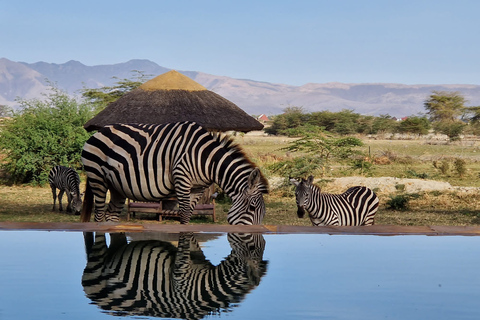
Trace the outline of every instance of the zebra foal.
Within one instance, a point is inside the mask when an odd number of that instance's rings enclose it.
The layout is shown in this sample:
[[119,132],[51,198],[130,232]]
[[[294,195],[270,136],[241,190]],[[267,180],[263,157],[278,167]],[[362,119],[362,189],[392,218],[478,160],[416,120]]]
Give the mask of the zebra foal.
[[81,211],[82,207],[82,195],[80,192],[80,179],[78,173],[74,169],[62,166],[56,166],[51,169],[48,178],[49,184],[52,190],[53,204],[52,211],[55,211],[56,200],[57,196],[56,189],[59,189],[58,197],[59,207],[59,211],[63,211],[62,202],[62,198],[64,193],[66,193],[68,201],[67,208],[67,212],[72,212],[78,215]]
[[[87,185],[81,221],[89,221],[95,202],[95,221],[117,221],[127,198],[137,201],[158,201],[175,195],[179,202],[180,222],[184,224],[188,223],[193,211],[205,188],[216,182],[232,200],[232,205],[226,218],[230,224],[240,224],[249,225],[261,223],[265,213],[263,194],[268,192],[268,183],[261,173],[232,140],[226,136],[213,134],[194,122],[182,122],[159,125],[147,124],[118,124],[106,126],[92,136],[85,144],[82,153],[82,160],[87,176]],[[105,202],[107,191],[110,191],[111,198],[108,207]]]
[[313,176],[309,176],[307,180],[303,179],[299,181],[295,179],[290,179],[291,183],[296,186],[295,194],[297,207],[298,209],[297,214],[299,218],[303,217],[306,210],[309,214],[310,220],[314,226],[334,225],[339,226],[349,226],[374,225],[374,218],[378,208],[379,200],[375,193],[371,189],[361,186],[352,187],[342,194],[335,194],[321,193],[321,188],[313,184]]

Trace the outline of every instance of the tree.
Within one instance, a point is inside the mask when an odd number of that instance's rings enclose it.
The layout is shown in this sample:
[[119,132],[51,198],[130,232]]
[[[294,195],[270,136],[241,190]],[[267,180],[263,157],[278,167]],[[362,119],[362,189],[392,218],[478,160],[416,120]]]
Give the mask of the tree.
[[271,167],[272,170],[284,175],[295,176],[303,176],[307,168],[310,173],[315,170],[321,167],[327,167],[331,158],[346,159],[356,154],[353,148],[364,145],[361,140],[353,137],[341,137],[339,138],[317,126],[310,125],[306,125],[295,129],[301,131],[300,138],[292,142],[284,149],[293,152],[302,152],[306,154],[305,156],[277,163]]
[[460,136],[463,132],[463,131],[466,126],[466,124],[460,121],[438,121],[433,124],[434,131],[447,135],[449,137],[450,141],[456,141],[460,140]]
[[283,110],[284,113],[276,116],[273,120],[272,125],[268,128],[264,129],[266,133],[275,135],[280,134],[285,134],[287,129],[295,128],[304,125],[308,117],[304,112],[304,109],[301,107],[289,106]]
[[464,97],[458,92],[434,91],[424,103],[424,106],[432,122],[439,121],[457,121],[464,111],[465,107],[464,105],[466,101]]
[[96,113],[102,110],[110,103],[115,101],[121,97],[125,94],[137,88],[141,85],[147,80],[149,76],[145,75],[142,71],[134,70],[132,71],[133,75],[130,79],[124,78],[125,79],[120,79],[116,77],[112,77],[117,80],[114,86],[106,86],[99,88],[93,89],[84,87],[81,91],[83,96],[86,101],[93,105]]
[[0,118],[7,117],[11,115],[12,113],[12,109],[5,105],[0,105]]
[[45,95],[45,99],[19,100],[21,108],[19,112],[14,112],[13,117],[5,121],[5,125],[0,132],[0,149],[6,156],[1,166],[6,170],[13,182],[41,184],[45,183],[50,169],[55,165],[71,166],[80,169],[81,165],[80,159],[82,147],[91,134],[84,130],[83,126],[93,115],[91,105],[85,103],[81,104],[56,88],[52,87],[51,92]]
[[400,122],[399,127],[398,125],[398,130],[403,133],[408,133],[422,135],[427,134],[431,126],[431,125],[427,118],[425,117],[412,116]]
[[389,132],[392,132],[396,130],[398,126],[396,119],[389,115],[380,115],[379,117],[375,117],[374,121],[373,119],[372,132],[373,134]]

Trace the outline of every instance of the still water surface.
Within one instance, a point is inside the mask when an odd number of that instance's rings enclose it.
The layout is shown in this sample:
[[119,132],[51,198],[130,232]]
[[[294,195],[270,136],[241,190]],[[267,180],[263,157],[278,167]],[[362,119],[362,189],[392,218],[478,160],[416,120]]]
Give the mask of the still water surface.
[[150,234],[136,233],[121,235],[84,234],[80,232],[12,231],[0,231],[0,319],[154,319],[166,317],[242,319],[480,319],[480,237],[445,236],[395,236],[391,237],[356,235],[293,234],[258,234],[251,237],[232,234]]

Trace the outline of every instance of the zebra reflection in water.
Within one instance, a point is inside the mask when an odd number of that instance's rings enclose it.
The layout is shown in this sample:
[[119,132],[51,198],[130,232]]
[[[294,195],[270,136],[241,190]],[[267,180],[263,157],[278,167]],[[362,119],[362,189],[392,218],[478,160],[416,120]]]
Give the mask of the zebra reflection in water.
[[200,319],[207,315],[218,314],[222,311],[228,311],[235,306],[253,289],[258,286],[267,269],[268,262],[263,260],[265,241],[261,234],[228,234],[228,240],[232,249],[231,253],[217,266],[212,265],[205,257],[193,233],[183,233],[179,235],[178,248],[169,242],[153,240],[127,242],[126,234],[116,233],[110,235],[110,243],[108,247],[105,233],[85,233],[85,241],[87,253],[87,264],[82,277],[82,284],[87,297],[104,310],[116,315],[128,315],[191,319]]

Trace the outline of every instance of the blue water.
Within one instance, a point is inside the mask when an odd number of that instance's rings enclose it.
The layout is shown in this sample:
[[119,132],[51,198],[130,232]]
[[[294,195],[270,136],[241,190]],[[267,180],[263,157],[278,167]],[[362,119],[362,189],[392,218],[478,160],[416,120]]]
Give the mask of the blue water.
[[[266,271],[259,276],[259,283],[252,286],[240,300],[217,312],[203,318],[248,319],[471,319],[480,319],[480,237],[449,236],[445,237],[413,236],[396,236],[388,237],[359,235],[283,234],[264,234],[265,248],[263,255]],[[153,319],[157,318],[132,312],[111,312],[102,308],[87,295],[82,284],[82,278],[87,262],[83,233],[79,232],[13,231],[0,231],[0,319]],[[220,234],[207,241],[200,243],[203,254],[216,267],[233,251],[226,234]],[[176,247],[178,242],[173,240],[172,245]],[[201,236],[193,235],[200,241]]]

